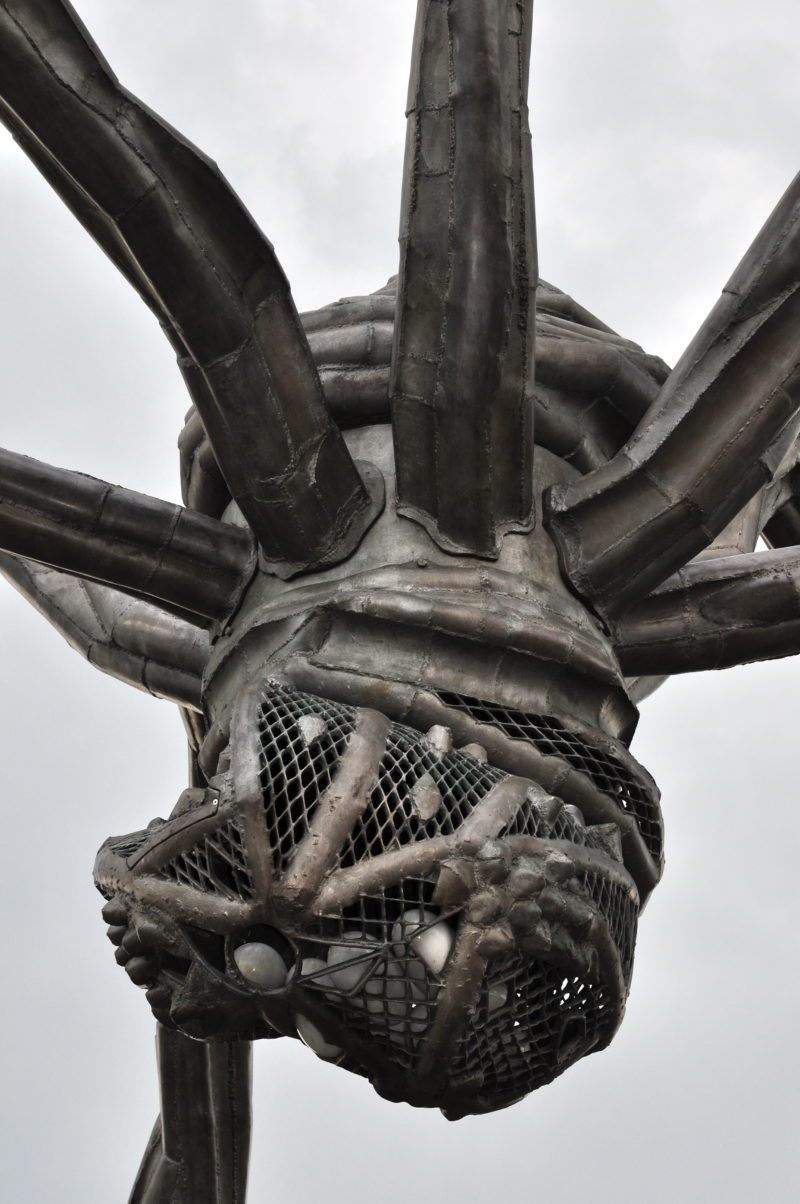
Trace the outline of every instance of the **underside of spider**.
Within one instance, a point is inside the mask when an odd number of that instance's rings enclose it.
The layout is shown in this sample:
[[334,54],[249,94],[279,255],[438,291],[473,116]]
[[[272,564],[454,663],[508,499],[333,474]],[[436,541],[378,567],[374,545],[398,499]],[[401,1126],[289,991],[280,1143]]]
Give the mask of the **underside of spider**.
[[[181,705],[193,754],[193,779],[169,817],[103,845],[95,868],[118,961],[146,992],[159,1026],[162,1111],[132,1198],[140,1204],[244,1198],[250,1040],[287,1034],[371,1081],[384,1096],[461,1115],[506,1106],[609,1042],[624,1015],[639,911],[663,871],[659,791],[628,751],[640,701],[665,675],[792,654],[800,650],[800,340],[800,179],[793,182],[674,370],[615,333],[556,288],[538,281],[527,101],[533,0],[419,0],[408,110],[398,277],[376,292],[299,316],[273,250],[213,164],[119,85],[70,5],[61,0],[0,2],[1,115],[21,146],[155,314],[175,350],[192,405],[180,442],[184,507],[0,451],[0,568],[97,667]],[[206,1101],[201,1115],[185,1102],[189,1078]]]

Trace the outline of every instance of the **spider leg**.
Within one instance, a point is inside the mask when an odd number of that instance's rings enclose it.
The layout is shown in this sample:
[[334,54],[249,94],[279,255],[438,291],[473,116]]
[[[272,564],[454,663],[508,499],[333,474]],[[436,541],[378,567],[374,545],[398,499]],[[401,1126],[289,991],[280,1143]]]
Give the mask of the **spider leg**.
[[251,533],[178,506],[0,449],[0,548],[22,557],[50,565],[69,573],[109,584],[136,596],[158,601],[199,622],[224,618],[234,609],[256,566]]
[[565,320],[583,328],[588,328],[607,333],[614,334],[612,329],[584,307],[577,303],[573,298],[556,287],[542,280],[539,283],[537,291],[537,314],[543,310],[561,317]]
[[192,407],[186,417],[185,425],[178,438],[182,495],[184,502],[189,508],[216,518],[220,518],[232,499],[218,465],[201,419],[196,409]]
[[[329,413],[340,429],[389,421],[389,376],[395,309],[395,282],[393,278],[383,289],[367,297],[349,298],[299,316],[318,372]],[[193,407],[189,412],[179,441],[183,501],[187,506],[215,517],[222,515],[231,498],[199,414]]]
[[549,524],[560,551],[563,569],[577,590],[604,616],[618,616],[708,546],[744,505],[771,481],[797,435],[800,397],[800,175],[792,183],[725,288],[719,300],[628,443],[611,462],[573,485],[553,488],[549,496]]
[[371,422],[385,422],[389,420],[390,367],[396,302],[396,282],[393,277],[383,289],[365,298],[345,299],[316,311],[300,315],[321,380],[330,412],[340,426],[366,425]]
[[771,513],[763,529],[764,540],[773,548],[777,548],[800,545],[800,463],[795,463],[792,468],[778,483]]
[[244,1204],[249,1156],[251,1121],[252,1044],[246,1041],[211,1043],[196,1041],[158,1025],[157,1044],[162,1112],[150,1137],[128,1204]]
[[[670,370],[665,363],[611,331],[569,297],[547,284],[537,291],[535,417],[536,443],[587,473],[606,463],[623,445],[656,397]],[[380,290],[366,297],[347,298],[300,316],[324,390],[329,411],[341,429],[390,420],[389,380],[395,313],[396,279],[392,279]],[[221,516],[230,497],[198,413],[191,409],[180,441],[183,503],[215,517]]]
[[401,255],[392,375],[392,402],[400,513],[418,520],[444,549],[494,557],[503,530],[529,530],[533,520],[532,457],[532,396],[536,267],[532,173],[526,105],[532,0],[419,0],[411,77],[401,225]]
[[0,571],[70,644],[98,669],[157,697],[168,699],[188,708],[199,710],[201,677],[209,652],[209,637],[203,629],[151,603],[136,599],[95,582],[72,576],[46,566],[0,553]]
[[376,511],[341,436],[326,410],[319,379],[283,273],[272,248],[213,163],[120,86],[71,7],[59,1],[8,0],[0,6],[0,115],[73,211],[162,320],[229,487],[256,536],[268,565],[283,576],[349,553]]
[[775,551],[719,558],[690,564],[611,624],[612,636],[623,672],[632,675],[659,675],[721,668],[800,653],[800,545]]

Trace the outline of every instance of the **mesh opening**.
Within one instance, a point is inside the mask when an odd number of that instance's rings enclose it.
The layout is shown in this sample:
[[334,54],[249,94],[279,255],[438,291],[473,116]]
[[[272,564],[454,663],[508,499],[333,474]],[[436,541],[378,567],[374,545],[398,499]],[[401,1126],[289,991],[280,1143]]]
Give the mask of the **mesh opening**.
[[588,872],[583,878],[583,883],[608,923],[611,937],[619,951],[626,985],[630,986],[633,966],[639,910],[638,905],[625,888],[618,883],[610,882],[599,875]]
[[[433,904],[437,873],[428,878],[412,877],[361,897],[338,914],[304,922],[304,954],[297,983],[317,995],[345,1028],[379,1049],[385,1061],[403,1072],[413,1072],[436,1013],[441,981],[415,952],[411,910],[427,912],[453,931],[454,921]],[[450,1082],[480,1081],[482,1095],[500,1102],[544,1085],[595,1044],[617,1018],[601,985],[552,965],[511,954],[491,962],[477,1009],[460,1038]],[[408,844],[455,833],[487,794],[509,774],[461,752],[440,753],[413,729],[392,723],[368,804],[340,851],[339,865],[344,868]],[[265,814],[277,871],[286,868],[339,764],[355,724],[355,709],[271,685],[260,700],[258,713]],[[599,873],[586,872],[580,880],[606,919],[622,958],[626,980],[630,979],[638,908],[627,890]],[[587,846],[595,845],[594,834],[575,809],[564,808],[551,825],[531,800],[525,800],[502,835],[530,835]],[[622,776],[623,769],[548,719],[548,752],[555,752],[587,774],[603,760]],[[508,716],[507,734],[531,740],[529,718],[477,705],[472,717],[501,726],[496,714]],[[609,769],[594,781],[611,793]],[[348,1069],[364,1074],[355,1057],[347,1056]],[[449,706],[456,696],[442,696]]]
[[[482,763],[464,754],[454,752],[442,755],[426,747],[417,731],[393,723],[382,760],[377,782],[361,820],[356,824],[341,851],[340,865],[344,867],[409,843],[455,832],[475,807],[497,783],[508,776],[505,772]],[[432,819],[424,820],[417,813],[414,791],[425,774],[441,797],[441,804]]]
[[476,722],[493,726],[502,731],[507,737],[532,743],[542,753],[559,757],[591,780],[600,791],[614,799],[624,811],[635,818],[645,844],[656,861],[660,861],[663,837],[659,808],[640,783],[636,781],[625,767],[607,753],[566,728],[553,716],[527,714],[484,700],[449,692],[441,692],[436,695],[444,705],[465,712]]
[[373,895],[362,896],[355,902],[342,910],[339,916],[322,921],[325,938],[336,939],[347,931],[360,930],[366,939],[380,946],[386,946],[392,941],[392,928],[404,911],[415,908],[436,910],[432,902],[436,886],[436,879],[407,878]]
[[213,833],[206,836],[191,849],[174,857],[160,870],[159,877],[209,893],[244,900],[253,899],[253,889],[240,832],[235,824],[231,821]]
[[[477,1010],[456,1054],[453,1076],[462,1079],[481,1078],[483,1095],[500,1099],[526,1094],[545,1084],[592,1045],[603,1029],[607,1005],[602,988],[578,977],[565,977],[563,969],[534,962],[530,963],[515,955],[496,961],[488,974]],[[506,1001],[498,1006],[497,1001],[504,996]]]
[[438,989],[423,978],[412,976],[412,971],[421,965],[412,955],[402,959],[395,958],[383,964],[380,972],[369,979],[369,994],[348,996],[325,993],[326,1004],[343,1024],[383,1050],[387,1061],[407,1071],[413,1070],[418,1062],[421,1044],[433,1020]]
[[[260,779],[264,795],[265,816],[276,871],[280,872],[287,867],[297,846],[304,836],[320,798],[330,783],[354,726],[354,708],[273,686],[264,693],[260,702],[257,721],[260,740]],[[318,720],[317,730],[304,728],[300,721],[305,719]]]
[[596,836],[591,826],[587,826],[565,809],[560,812],[552,824],[548,824],[531,799],[526,799],[502,832],[501,836],[528,836],[566,841],[586,847],[596,848],[604,851],[602,839]]
[[[360,939],[353,947],[354,959],[365,958],[363,963],[368,968],[370,950],[375,954],[375,961],[364,973],[369,982],[350,991],[333,989],[323,973],[312,974],[305,981],[306,987],[323,993],[326,1004],[348,1028],[382,1048],[387,1061],[406,1071],[412,1070],[418,1061],[420,1044],[433,1021],[439,985],[414,952],[408,942],[398,938],[396,926],[404,913],[412,909],[426,909],[438,915],[440,911],[431,904],[436,882],[409,878],[375,895],[361,897],[337,916],[320,921],[319,935],[325,943],[318,946],[317,951],[324,958],[326,948],[358,935]],[[349,1067],[363,1074],[363,1070],[355,1062]]]

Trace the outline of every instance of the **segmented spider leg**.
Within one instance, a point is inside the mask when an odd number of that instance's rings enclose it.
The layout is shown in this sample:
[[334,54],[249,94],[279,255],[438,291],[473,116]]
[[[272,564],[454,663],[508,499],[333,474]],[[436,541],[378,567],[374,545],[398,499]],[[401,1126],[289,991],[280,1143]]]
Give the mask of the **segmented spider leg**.
[[4,101],[2,117],[73,210],[162,320],[229,487],[255,534],[269,567],[284,576],[346,555],[356,544],[376,511],[341,436],[327,412],[321,387],[285,278],[273,250],[214,164],[119,85],[70,6],[59,1],[6,0],[0,7],[0,88]]
[[97,583],[72,576],[40,564],[0,553],[0,572],[58,630],[61,635],[95,667],[150,694],[199,711],[201,677],[209,652],[209,638],[204,630],[149,602],[139,600]]
[[794,655],[800,652],[800,547],[790,547],[782,550],[716,559],[687,566],[612,625],[613,638],[623,672],[633,675],[668,674],[725,668],[754,661]]
[[544,281],[540,281],[537,291],[537,312],[546,311],[553,314],[557,314],[581,327],[586,327],[602,332],[613,334],[614,330],[578,303],[570,296],[554,286]]
[[395,283],[391,280],[387,289],[368,298],[346,299],[312,313],[300,315],[320,377],[330,412],[341,427],[389,421],[390,366],[395,314]]
[[248,531],[163,501],[0,449],[0,548],[20,556],[114,586],[137,597],[154,598],[183,613],[214,621],[232,613],[256,566],[252,537]]
[[444,549],[494,557],[503,531],[529,529],[533,520],[532,460],[534,315],[536,272],[532,174],[526,100],[532,0],[420,0],[413,55],[401,225],[401,257],[393,362],[393,418],[400,513],[418,520]]
[[169,317],[161,305],[158,297],[115,229],[113,222],[92,203],[71,177],[29,132],[0,96],[0,118],[41,174],[103,250],[130,284],[166,327],[171,325]]
[[252,1047],[250,1042],[203,1043],[158,1026],[157,1041],[162,1111],[147,1146],[128,1204],[244,1204],[250,1143]]
[[193,407],[187,416],[186,423],[178,439],[180,463],[182,497],[187,507],[219,519],[231,500],[226,483],[221,473],[200,417]]
[[628,443],[610,463],[570,486],[553,488],[549,496],[549,523],[559,547],[563,568],[577,590],[604,616],[618,616],[706,547],[754,495],[771,480],[795,438],[800,399],[800,175],[792,183],[735,272],[716,305]]
[[766,542],[773,548],[787,547],[800,544],[800,464],[796,464],[777,485],[775,503],[768,520],[764,525],[763,534]]

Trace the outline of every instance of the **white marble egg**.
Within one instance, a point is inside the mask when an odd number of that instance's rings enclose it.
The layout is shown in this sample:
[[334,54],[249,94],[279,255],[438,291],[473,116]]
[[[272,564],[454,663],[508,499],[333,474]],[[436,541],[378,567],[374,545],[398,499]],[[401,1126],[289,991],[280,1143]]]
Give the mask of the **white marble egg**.
[[383,997],[385,1009],[390,1015],[407,1019],[412,1015],[412,1011],[426,999],[425,991],[417,985],[409,974],[410,964],[391,960],[386,966]]
[[[455,938],[454,932],[446,922],[437,920],[436,915],[428,910],[415,908],[406,910],[394,925],[392,931],[392,939],[395,944],[395,953],[400,951],[397,946],[406,941],[414,952],[433,974],[439,974],[443,969],[451,951]],[[412,935],[421,928],[425,929],[417,935]]]
[[393,925],[391,932],[391,937],[395,947],[395,953],[401,956],[404,951],[404,942],[408,942],[415,931],[421,927],[437,922],[438,918],[437,914],[427,909],[411,908],[403,912],[400,917]]
[[430,1017],[430,1010],[426,1004],[418,1003],[413,1006],[409,1023],[409,1029],[413,1034],[418,1035],[426,1031]]
[[502,1007],[506,1004],[508,996],[508,988],[507,984],[499,984],[489,988],[487,1004],[487,1009],[490,1014]]
[[362,1006],[366,1006],[367,1011],[375,1015],[383,1015],[386,1009],[385,1001],[387,981],[385,973],[385,967],[381,966],[364,984],[361,993],[351,997],[352,1002],[357,1003]]
[[303,1043],[319,1057],[325,1060],[332,1060],[340,1057],[343,1052],[341,1048],[328,1042],[313,1023],[306,1017],[298,1013],[295,1018],[295,1023],[298,1035]]
[[306,958],[302,960],[300,967],[300,975],[301,985],[307,985],[301,981],[312,974],[315,977],[309,979],[308,987],[322,987],[331,985],[331,980],[329,974],[320,972],[327,970],[327,962],[319,958]]
[[275,990],[283,988],[286,984],[289,971],[279,952],[272,946],[258,942],[252,942],[239,946],[234,952],[233,957],[239,973],[250,983],[265,990]]
[[352,934],[344,933],[344,938],[348,944],[333,945],[328,949],[327,964],[329,971],[328,980],[330,985],[343,992],[353,991],[375,972],[376,958],[366,960],[365,956],[371,950],[360,938],[360,933]]
[[389,1015],[397,1017],[405,1017],[410,1011],[412,1006],[411,1002],[407,1000],[408,988],[403,966],[396,962],[389,962],[386,968],[384,991],[385,1008]]

